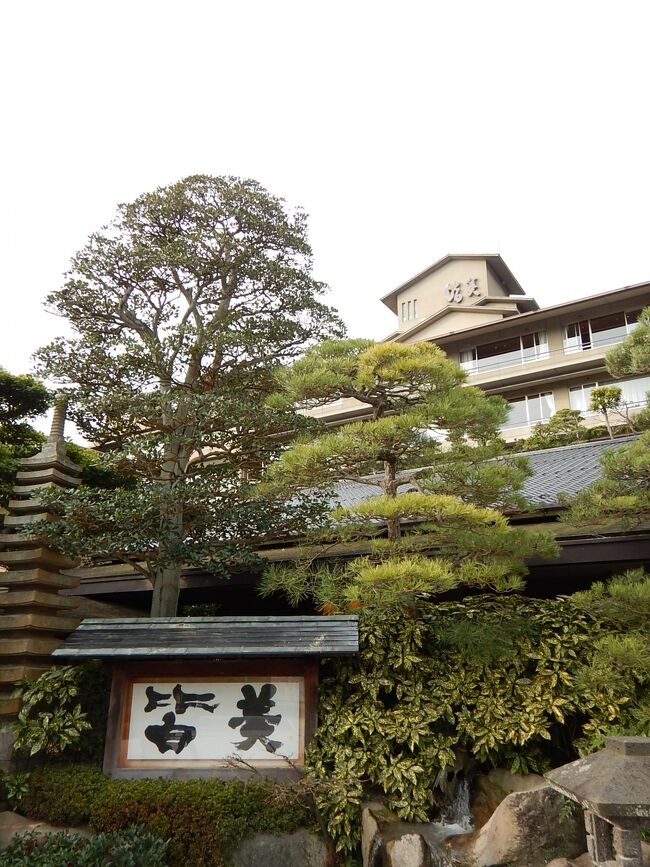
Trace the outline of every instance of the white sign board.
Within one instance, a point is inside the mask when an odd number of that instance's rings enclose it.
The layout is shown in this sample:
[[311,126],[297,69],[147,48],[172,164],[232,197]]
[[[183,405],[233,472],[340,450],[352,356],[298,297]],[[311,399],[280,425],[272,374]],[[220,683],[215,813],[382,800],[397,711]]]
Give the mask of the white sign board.
[[253,765],[286,764],[286,759],[296,762],[302,762],[304,746],[304,678],[294,676],[268,679],[219,678],[214,680],[186,678],[180,681],[138,678],[131,682],[130,694],[125,704],[124,730],[122,753],[125,765],[133,767],[211,766],[237,757]]

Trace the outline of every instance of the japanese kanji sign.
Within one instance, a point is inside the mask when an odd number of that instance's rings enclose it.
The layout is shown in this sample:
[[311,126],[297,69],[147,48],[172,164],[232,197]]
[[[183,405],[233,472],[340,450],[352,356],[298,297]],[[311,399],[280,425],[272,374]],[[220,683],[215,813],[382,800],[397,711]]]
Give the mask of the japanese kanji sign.
[[181,679],[177,682],[152,678],[146,681],[138,678],[130,686],[130,695],[126,703],[126,764],[141,767],[153,762],[157,768],[168,763],[193,766],[198,762],[222,762],[239,757],[251,764],[269,764],[301,761],[304,744],[304,681],[300,676],[281,676],[276,678],[218,678],[211,680]]

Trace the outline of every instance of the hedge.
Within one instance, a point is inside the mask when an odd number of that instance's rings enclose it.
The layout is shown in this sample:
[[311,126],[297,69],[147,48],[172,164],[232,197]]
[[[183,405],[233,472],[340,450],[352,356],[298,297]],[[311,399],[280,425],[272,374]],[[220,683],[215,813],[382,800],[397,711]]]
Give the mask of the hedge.
[[0,856],[0,867],[64,867],[96,867],[109,864],[115,867],[165,867],[168,863],[165,856],[167,845],[165,841],[145,833],[140,828],[132,828],[115,834],[101,834],[90,839],[63,831],[42,835],[31,832],[22,836],[16,835]]
[[173,780],[167,779],[111,780],[92,766],[68,764],[38,768],[31,776],[29,791],[21,803],[27,815],[57,824],[76,824],[89,822],[91,829],[98,832],[115,832],[137,824],[145,832],[168,841],[167,861],[171,867],[220,867],[227,864],[229,854],[247,837],[260,832],[273,834],[290,833],[313,822],[310,810],[296,800],[287,804],[285,798],[275,803],[272,797],[274,787],[272,783],[211,780]]

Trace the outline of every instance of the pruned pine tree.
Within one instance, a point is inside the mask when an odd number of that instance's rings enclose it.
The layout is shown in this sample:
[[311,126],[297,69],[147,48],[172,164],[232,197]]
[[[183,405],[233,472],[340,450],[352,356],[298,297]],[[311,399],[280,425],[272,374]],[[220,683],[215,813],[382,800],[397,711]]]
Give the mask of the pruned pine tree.
[[645,432],[634,441],[606,452],[601,458],[602,478],[583,490],[569,503],[570,507],[564,519],[568,524],[581,527],[615,525],[626,527],[633,526],[650,521],[650,432]]
[[84,488],[54,497],[62,518],[41,528],[52,544],[69,553],[91,557],[121,558],[133,564],[153,581],[152,616],[176,615],[182,565],[200,565],[219,573],[252,561],[252,546],[281,532],[297,530],[314,515],[315,499],[306,495],[289,503],[269,499],[263,506],[256,502],[251,485],[288,434],[307,422],[289,411],[266,406],[275,368],[294,359],[311,343],[343,332],[339,317],[319,299],[326,287],[313,278],[305,214],[288,211],[282,199],[272,196],[255,181],[226,177],[192,176],[120,206],[112,223],[93,235],[74,258],[63,287],[47,297],[51,309],[68,320],[74,336],[57,340],[37,353],[42,372],[58,383],[69,402],[69,414],[87,440],[106,452],[105,463],[138,478],[134,486],[99,492]]
[[[553,556],[556,547],[548,535],[512,528],[499,508],[522,506],[520,489],[528,473],[524,458],[503,456],[504,444],[498,432],[507,415],[507,404],[499,397],[486,397],[479,389],[463,386],[465,373],[434,344],[408,345],[339,339],[308,350],[303,359],[279,374],[281,393],[274,401],[309,409],[340,399],[350,399],[363,418],[317,437],[294,442],[268,470],[268,489],[294,493],[301,489],[323,490],[345,480],[362,484],[370,496],[358,504],[334,509],[329,526],[312,538],[319,543],[301,563],[268,570],[262,581],[263,593],[284,591],[294,603],[311,596],[325,613],[363,605],[410,606],[418,599],[463,585],[504,591],[521,589],[526,557],[534,553]],[[333,566],[319,558],[338,554],[359,555]]]
[[627,376],[642,375],[650,371],[650,307],[646,307],[641,313],[633,331],[626,339],[608,352],[606,358],[607,369],[611,375],[617,378]]

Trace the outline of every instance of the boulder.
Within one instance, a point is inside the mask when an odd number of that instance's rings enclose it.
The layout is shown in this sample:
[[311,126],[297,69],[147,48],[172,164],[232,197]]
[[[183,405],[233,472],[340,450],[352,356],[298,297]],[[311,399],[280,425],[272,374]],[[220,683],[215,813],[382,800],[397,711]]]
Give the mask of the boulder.
[[371,867],[371,856],[380,846],[382,832],[392,824],[399,822],[398,817],[383,804],[379,802],[369,802],[362,808],[362,835],[361,846],[363,867]]
[[321,838],[305,829],[301,829],[295,833],[282,835],[258,834],[245,840],[232,855],[229,863],[234,867],[251,867],[251,865],[264,865],[264,867],[290,867],[290,865],[301,865],[301,867],[327,867],[329,859],[327,847]]
[[429,848],[425,840],[420,834],[411,832],[389,840],[385,844],[383,856],[382,867],[431,867],[432,863]]
[[528,774],[526,775],[514,773],[504,768],[494,768],[487,774],[488,778],[492,783],[500,788],[506,795],[515,792],[528,791],[548,785],[543,777],[536,774]]
[[575,811],[566,813],[566,799],[547,784],[526,791],[514,792],[505,797],[486,824],[482,827],[472,842],[463,847],[462,857],[477,867],[494,867],[505,863],[515,864],[519,867],[543,867],[554,858],[564,857],[569,859],[579,855],[586,850],[586,838],[582,813]]

